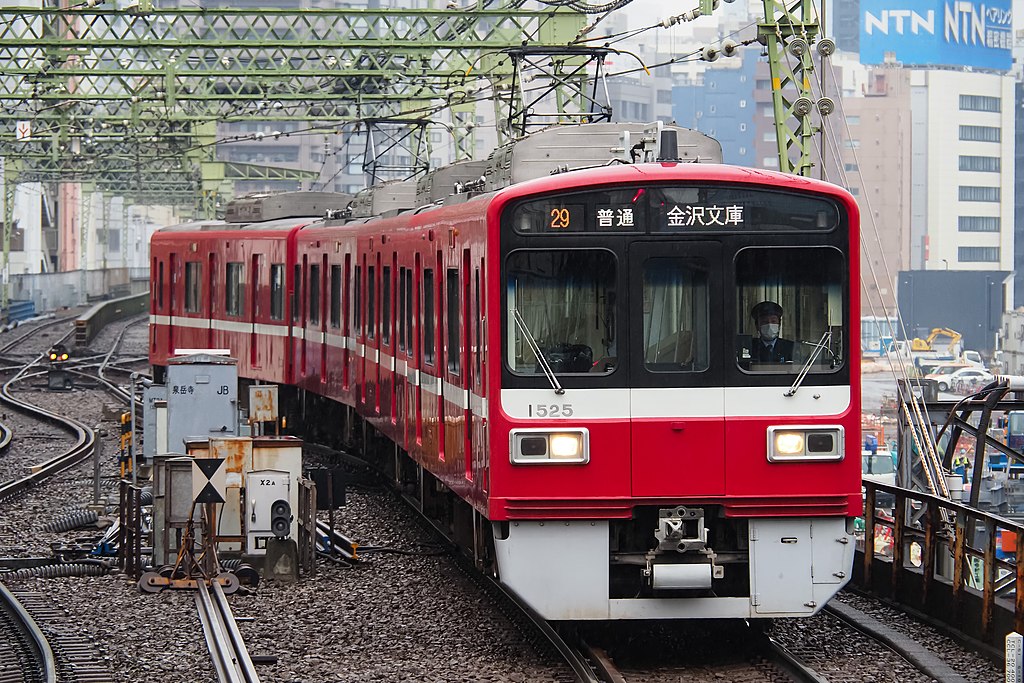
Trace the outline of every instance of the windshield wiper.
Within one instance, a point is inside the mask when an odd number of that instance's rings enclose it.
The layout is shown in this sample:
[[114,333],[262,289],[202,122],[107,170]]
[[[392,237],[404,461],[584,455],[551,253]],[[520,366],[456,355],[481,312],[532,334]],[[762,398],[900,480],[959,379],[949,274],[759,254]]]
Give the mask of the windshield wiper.
[[816,361],[822,350],[829,347],[832,333],[830,329],[824,333],[819,341],[815,344],[812,352],[808,359],[804,364],[791,387],[783,395],[789,397],[794,396],[807,374],[811,366]]
[[559,383],[547,360],[529,329],[517,306],[513,311],[514,320],[517,326],[523,334],[527,342],[537,358],[540,365],[545,375],[551,384],[556,394],[561,395],[566,392]]

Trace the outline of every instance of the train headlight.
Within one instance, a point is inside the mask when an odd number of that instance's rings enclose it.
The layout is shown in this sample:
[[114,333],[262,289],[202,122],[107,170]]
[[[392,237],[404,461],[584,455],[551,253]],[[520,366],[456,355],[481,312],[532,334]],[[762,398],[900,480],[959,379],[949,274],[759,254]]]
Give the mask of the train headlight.
[[510,459],[512,463],[525,464],[539,463],[545,464],[585,463],[589,461],[589,431],[584,428],[564,430],[528,429],[513,430],[510,434]]
[[842,460],[844,456],[844,427],[835,425],[816,426],[787,426],[769,427],[767,433],[768,461],[774,461]]

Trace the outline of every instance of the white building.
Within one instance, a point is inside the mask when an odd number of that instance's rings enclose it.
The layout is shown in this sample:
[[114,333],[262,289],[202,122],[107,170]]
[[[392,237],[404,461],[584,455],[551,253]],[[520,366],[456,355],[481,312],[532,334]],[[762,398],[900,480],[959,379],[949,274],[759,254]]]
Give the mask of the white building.
[[909,270],[1013,270],[1014,118],[1014,83],[1012,77],[958,70],[915,69],[910,72],[911,93],[912,161],[910,259]]

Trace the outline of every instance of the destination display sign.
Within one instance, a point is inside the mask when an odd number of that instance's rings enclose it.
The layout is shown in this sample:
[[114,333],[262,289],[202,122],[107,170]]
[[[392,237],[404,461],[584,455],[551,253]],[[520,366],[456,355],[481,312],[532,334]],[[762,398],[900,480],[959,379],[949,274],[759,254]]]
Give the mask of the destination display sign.
[[835,203],[826,199],[760,189],[716,186],[700,187],[651,186],[573,193],[563,197],[553,196],[522,202],[507,212],[505,224],[520,234],[639,233],[677,233],[718,231],[733,232],[756,231],[831,230],[839,224],[839,210]]

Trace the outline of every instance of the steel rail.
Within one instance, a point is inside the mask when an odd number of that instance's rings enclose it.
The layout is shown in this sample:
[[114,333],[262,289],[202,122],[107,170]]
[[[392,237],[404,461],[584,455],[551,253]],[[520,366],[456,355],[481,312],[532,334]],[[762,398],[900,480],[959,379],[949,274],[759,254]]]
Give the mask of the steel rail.
[[769,636],[767,640],[768,654],[774,658],[776,664],[789,676],[799,683],[828,683],[828,679],[824,677],[805,663],[782,644]]
[[[45,683],[57,683],[57,671],[56,660],[52,649],[44,634],[23,604],[8,590],[4,584],[0,582],[0,611],[7,613],[14,625],[24,636],[35,658]],[[6,647],[12,647],[12,643],[7,643]]]
[[429,517],[423,513],[414,500],[399,493],[399,498],[408,504],[419,515],[421,520],[431,527],[440,537],[446,539],[456,550],[449,554],[468,577],[483,579],[485,584],[493,590],[499,592],[521,612],[558,652],[565,662],[572,670],[579,683],[603,683],[601,678],[596,675],[594,669],[581,651],[568,643],[556,629],[517,594],[495,578],[481,572],[464,556],[457,550],[457,546],[447,534]]
[[207,643],[217,674],[219,683],[259,683],[259,679],[220,584],[216,581],[212,582],[212,595],[204,580],[198,580],[195,600]]
[[[10,392],[12,385],[24,378],[27,372],[43,358],[44,354],[40,354],[36,359],[26,365],[0,388],[0,402],[55,425],[62,429],[71,433],[76,440],[73,446],[63,453],[33,468],[31,473],[23,478],[0,484],[0,500],[24,491],[55,473],[72,466],[92,455],[97,435],[93,430],[78,421],[44,409],[16,398]],[[72,330],[61,342],[72,334]]]

